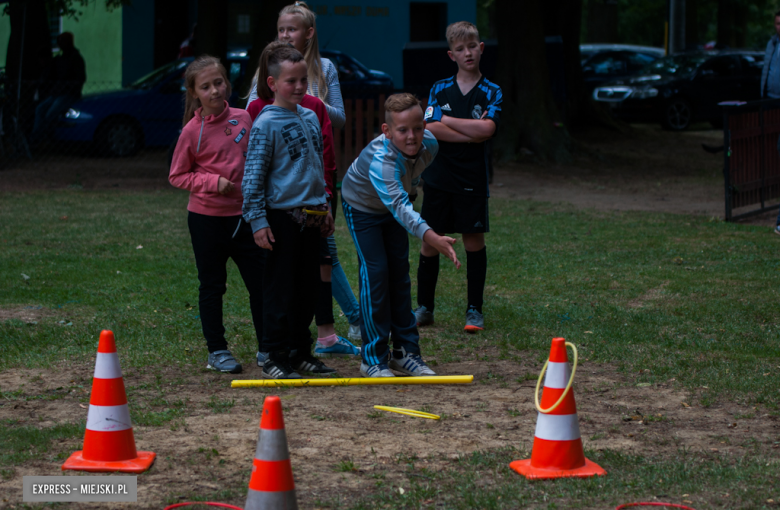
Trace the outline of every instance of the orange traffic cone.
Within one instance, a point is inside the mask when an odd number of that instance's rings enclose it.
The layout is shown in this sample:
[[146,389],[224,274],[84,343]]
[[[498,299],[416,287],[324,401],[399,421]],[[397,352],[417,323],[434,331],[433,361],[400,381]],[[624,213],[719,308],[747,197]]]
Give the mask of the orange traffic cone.
[[596,464],[585,458],[579,429],[576,405],[571,387],[571,370],[569,366],[565,338],[553,338],[545,381],[541,405],[536,404],[539,411],[531,458],[512,462],[510,468],[529,479],[550,479],[564,477],[587,477],[606,474],[606,471]]
[[260,423],[260,432],[245,506],[245,510],[294,510],[298,509],[282,411],[281,402],[279,396],[268,396],[265,400]]
[[72,454],[62,466],[62,470],[71,470],[95,472],[121,472],[140,473],[148,470],[155,458],[154,452],[137,452],[129,413],[124,385],[113,333],[105,329],[100,336],[83,449]]

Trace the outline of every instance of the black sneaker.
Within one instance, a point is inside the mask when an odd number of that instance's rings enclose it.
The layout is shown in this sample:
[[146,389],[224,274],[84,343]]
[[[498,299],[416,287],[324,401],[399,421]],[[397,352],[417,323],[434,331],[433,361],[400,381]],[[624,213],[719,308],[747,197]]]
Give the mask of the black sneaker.
[[323,362],[313,356],[309,353],[304,354],[298,354],[295,358],[290,361],[293,368],[301,372],[319,375],[328,375],[337,373],[337,370],[326,366]]
[[271,358],[267,358],[264,363],[262,371],[262,377],[270,379],[302,379],[301,375],[297,373],[291,364],[289,358],[285,357],[280,357],[275,359]]

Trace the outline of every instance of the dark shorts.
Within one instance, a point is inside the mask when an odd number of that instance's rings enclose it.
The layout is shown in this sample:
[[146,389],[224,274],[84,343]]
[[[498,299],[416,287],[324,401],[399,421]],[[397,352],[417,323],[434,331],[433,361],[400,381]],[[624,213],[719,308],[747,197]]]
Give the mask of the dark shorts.
[[480,196],[463,195],[440,190],[424,184],[423,189],[424,193],[421,216],[437,234],[454,233],[489,233],[488,206],[488,197]]

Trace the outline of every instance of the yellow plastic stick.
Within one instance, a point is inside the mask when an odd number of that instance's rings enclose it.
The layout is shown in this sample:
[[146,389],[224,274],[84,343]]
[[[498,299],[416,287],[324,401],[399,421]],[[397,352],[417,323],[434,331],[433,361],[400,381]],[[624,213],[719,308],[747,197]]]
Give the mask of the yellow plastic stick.
[[436,420],[440,419],[439,415],[432,414],[414,410],[402,408],[375,405],[374,408],[375,409],[381,410],[414,417],[424,418]]
[[461,375],[459,376],[441,376],[405,377],[359,378],[331,378],[303,379],[233,380],[231,384],[233,388],[268,387],[337,386],[380,385],[413,385],[436,384],[468,384],[473,382],[473,375]]

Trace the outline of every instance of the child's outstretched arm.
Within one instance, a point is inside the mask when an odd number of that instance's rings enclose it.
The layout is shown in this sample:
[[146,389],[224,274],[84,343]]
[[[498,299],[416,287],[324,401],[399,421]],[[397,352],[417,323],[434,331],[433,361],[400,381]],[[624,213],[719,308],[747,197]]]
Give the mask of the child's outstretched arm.
[[265,206],[265,183],[270,164],[273,158],[273,142],[274,131],[270,129],[265,129],[256,123],[251,130],[248,145],[247,154],[242,185],[242,192],[244,199],[242,210],[245,221],[251,224],[256,243],[262,248],[272,250],[272,245],[275,241],[267,220]]
[[447,236],[441,236],[437,234],[432,230],[428,230],[423,237],[423,241],[434,248],[440,253],[452,261],[458,270],[461,266],[461,265],[452,246],[458,240]]

